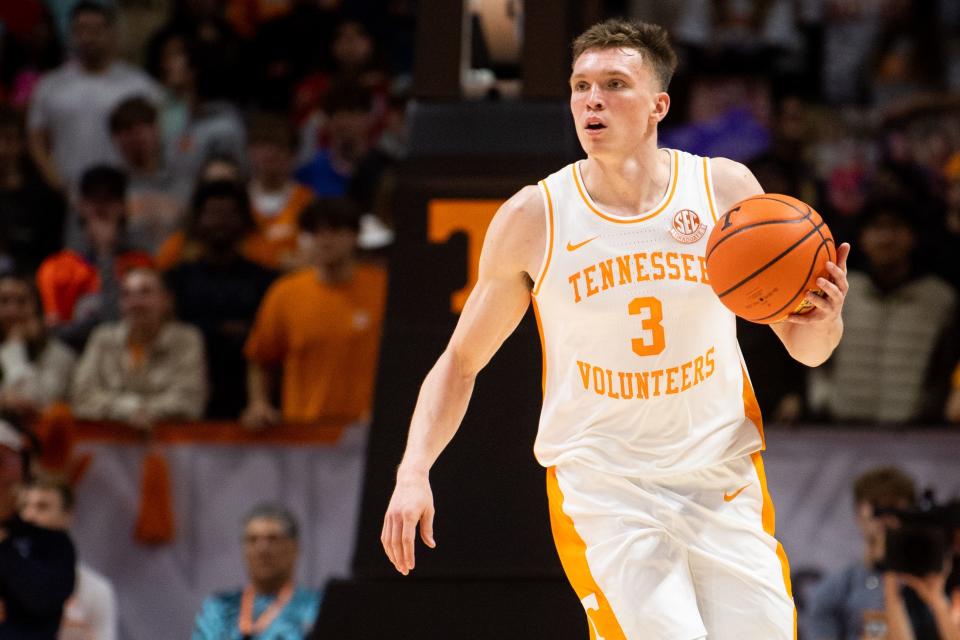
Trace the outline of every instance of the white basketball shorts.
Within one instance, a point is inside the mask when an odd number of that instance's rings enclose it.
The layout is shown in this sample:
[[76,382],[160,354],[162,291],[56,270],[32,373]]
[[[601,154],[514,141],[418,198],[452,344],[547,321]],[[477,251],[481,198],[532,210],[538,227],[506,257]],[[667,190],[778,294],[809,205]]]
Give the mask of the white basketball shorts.
[[591,640],[694,640],[706,637],[710,640],[793,640],[796,636],[796,620],[786,555],[774,536],[774,513],[759,452],[720,465],[677,476],[646,479],[608,475],[572,462],[547,469],[547,483],[552,531],[564,571],[586,610]]

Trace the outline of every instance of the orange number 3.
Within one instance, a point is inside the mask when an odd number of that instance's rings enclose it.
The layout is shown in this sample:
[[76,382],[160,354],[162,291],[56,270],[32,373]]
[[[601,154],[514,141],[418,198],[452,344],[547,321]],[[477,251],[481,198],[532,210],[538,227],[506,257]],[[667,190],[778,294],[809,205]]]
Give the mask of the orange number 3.
[[641,328],[646,332],[643,337],[631,339],[631,344],[633,352],[640,356],[649,356],[659,354],[665,347],[665,339],[664,330],[661,322],[663,318],[661,301],[654,297],[640,297],[632,299],[628,307],[629,315],[641,315]]

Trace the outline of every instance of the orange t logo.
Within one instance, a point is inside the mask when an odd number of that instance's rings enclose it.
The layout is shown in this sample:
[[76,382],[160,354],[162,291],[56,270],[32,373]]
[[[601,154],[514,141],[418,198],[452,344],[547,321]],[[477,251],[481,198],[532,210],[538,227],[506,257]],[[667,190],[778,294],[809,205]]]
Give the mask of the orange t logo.
[[480,253],[487,228],[494,215],[504,201],[500,200],[481,199],[465,200],[448,200],[439,199],[428,201],[428,241],[439,244],[446,242],[454,232],[464,232],[467,236],[467,244],[468,276],[466,285],[451,295],[450,306],[452,312],[457,313],[461,311],[470,292],[477,282]]

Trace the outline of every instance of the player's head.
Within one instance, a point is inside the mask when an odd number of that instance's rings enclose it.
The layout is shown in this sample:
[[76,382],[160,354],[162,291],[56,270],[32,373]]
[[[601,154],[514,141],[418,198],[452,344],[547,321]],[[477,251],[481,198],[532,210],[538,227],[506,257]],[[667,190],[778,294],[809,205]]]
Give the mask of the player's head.
[[19,508],[21,519],[47,529],[65,530],[69,528],[72,522],[74,499],[73,489],[64,481],[38,477],[34,479],[22,489]]
[[573,42],[573,68],[570,80],[571,92],[571,107],[580,141],[586,151],[595,154],[618,148],[636,146],[637,140],[655,135],[657,124],[666,116],[670,102],[667,89],[677,65],[677,57],[670,44],[666,30],[660,26],[635,20],[613,19],[593,25]]

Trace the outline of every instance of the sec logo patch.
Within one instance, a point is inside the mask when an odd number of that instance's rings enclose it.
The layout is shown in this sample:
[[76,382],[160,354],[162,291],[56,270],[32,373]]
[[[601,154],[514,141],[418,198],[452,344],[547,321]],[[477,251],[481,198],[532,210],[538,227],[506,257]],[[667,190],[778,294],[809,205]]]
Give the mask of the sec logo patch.
[[688,209],[684,209],[676,212],[673,218],[670,233],[677,241],[686,244],[694,243],[701,239],[705,234],[707,229],[706,225],[702,223],[697,213]]

